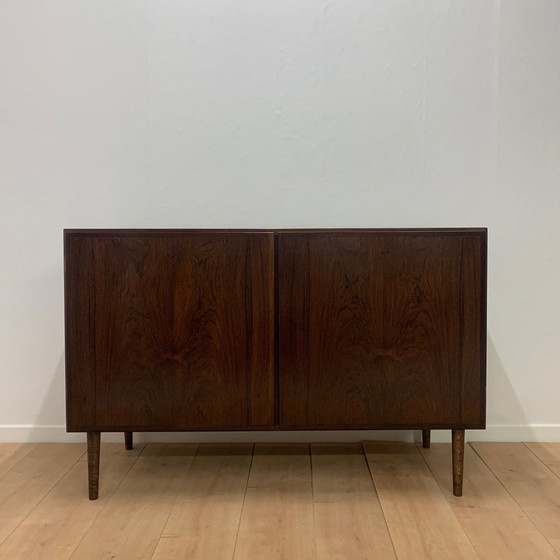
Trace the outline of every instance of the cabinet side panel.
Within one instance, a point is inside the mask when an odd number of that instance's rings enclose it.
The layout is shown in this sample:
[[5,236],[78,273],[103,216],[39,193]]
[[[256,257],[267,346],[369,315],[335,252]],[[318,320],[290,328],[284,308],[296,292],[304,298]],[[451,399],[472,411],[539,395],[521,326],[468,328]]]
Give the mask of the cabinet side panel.
[[485,428],[486,416],[486,273],[487,238],[486,233],[464,237],[462,257],[462,337],[461,366],[462,394],[461,403],[463,424]]
[[65,303],[65,358],[66,380],[66,413],[67,429],[71,431],[84,426],[93,426],[95,422],[95,336],[94,313],[95,302],[93,278],[93,253],[91,239],[64,234],[64,260],[65,264],[64,277]]

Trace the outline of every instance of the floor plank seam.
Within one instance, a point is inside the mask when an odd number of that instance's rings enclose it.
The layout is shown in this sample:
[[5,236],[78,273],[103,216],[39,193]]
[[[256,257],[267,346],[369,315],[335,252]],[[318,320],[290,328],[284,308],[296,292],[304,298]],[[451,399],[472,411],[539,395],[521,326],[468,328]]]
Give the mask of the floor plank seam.
[[508,489],[505,485],[495,473],[488,463],[484,459],[481,455],[472,444],[478,442],[469,442],[468,444],[471,448],[482,461],[500,484],[510,496],[521,509],[527,515],[524,509],[517,501],[514,496],[510,493]]
[[15,467],[19,464],[20,461],[27,457],[28,454],[35,449],[38,445],[37,443],[36,443],[31,446],[29,450],[12,465],[3,473],[0,476],[0,480]]
[[555,476],[560,479],[560,474],[557,473],[547,464],[532,450],[530,446],[527,445],[527,442],[521,442],[546,468]]
[[[143,446],[142,449],[134,459],[129,468],[123,476],[111,495],[107,500],[105,504],[94,518],[88,529],[84,534],[72,551],[67,560],[72,560],[76,552],[101,514],[107,507],[113,497],[124,481],[135,464],[139,457],[143,452],[147,444],[140,444]],[[87,469],[87,464],[85,464],[85,468]]]
[[232,560],[234,560],[237,548],[238,540],[245,503],[246,498],[248,489],[248,484],[251,473],[253,462],[256,444],[252,443],[252,449],[251,458],[247,474],[247,478],[241,508],[234,546],[232,553]]
[[[476,449],[469,441],[469,444],[476,454],[482,461],[505,490],[511,498],[518,506],[521,510],[525,516],[532,524],[537,532],[540,533],[549,545],[558,555],[560,558],[560,554],[554,545],[550,540],[540,529],[526,510],[515,498],[505,485],[500,479],[494,472],[492,468],[488,464]],[[474,443],[479,443],[477,442],[471,442]]]
[[444,500],[448,505],[451,513],[457,522],[467,540],[471,545],[472,549],[477,557],[481,560],[481,556],[473,544],[468,534],[460,520],[457,517],[450,503],[443,490],[438,482],[429,466],[429,465],[420,449],[416,443],[416,448],[418,453],[421,457],[429,472],[432,478],[436,484]]
[[62,473],[62,474],[39,500],[27,513],[6,537],[0,541],[0,546],[3,545],[28,517],[45,499],[54,489],[59,483],[81,459],[85,453],[85,450],[68,468],[67,470]]
[[159,536],[156,541],[152,551],[149,555],[149,560],[152,560],[157,550],[159,542],[160,542],[164,533],[172,513],[182,493],[183,488],[187,481],[188,476],[194,462],[202,446],[197,444],[196,451],[194,454],[192,459],[187,468],[179,491],[175,497],[175,499],[169,510],[168,514],[166,518],[165,523],[162,523],[162,528]]
[[[444,498],[448,504],[450,509],[466,537],[479,560],[483,560],[479,552],[475,546],[466,529],[463,525],[460,519],[456,515],[451,503],[440,483],[438,481],[436,477],[424,455],[425,451],[427,453],[430,451],[429,448],[423,451],[419,444],[415,444],[417,449],[428,469],[432,477],[436,483],[438,487]],[[450,454],[452,449],[449,449]]]
[[[248,550],[253,550],[251,543],[253,538],[264,540],[259,546],[264,558],[275,559],[286,553],[272,548],[267,531],[274,531],[268,520],[276,520],[274,507],[265,517],[252,507],[254,496],[248,490],[252,488],[275,488],[274,480],[283,485],[291,497],[291,479],[284,481],[283,474],[293,472],[296,495],[304,478],[310,481],[310,487],[306,485],[306,493],[311,499],[311,511],[305,499],[305,531],[301,533],[298,542],[305,541],[301,548],[304,554],[289,554],[292,559],[327,560],[334,550],[338,557],[378,557],[360,538],[359,545],[351,541],[356,553],[346,556],[339,543],[355,534],[353,529],[344,530],[340,536],[341,540],[331,540],[339,525],[335,521],[340,514],[345,528],[355,513],[350,498],[350,505],[346,503],[346,483],[339,478],[348,475],[351,486],[357,480],[351,476],[358,459],[368,473],[360,471],[360,501],[366,489],[378,501],[375,528],[385,531],[381,557],[392,557],[396,560],[430,557],[448,552],[461,545],[460,558],[465,554],[474,560],[500,558],[507,559],[511,550],[512,557],[560,559],[556,528],[553,533],[550,524],[560,519],[553,508],[558,502],[560,483],[560,444],[533,444],[529,442],[497,443],[466,442],[472,473],[465,498],[453,498],[450,482],[450,475],[446,468],[450,453],[449,444],[436,444],[430,449],[423,449],[420,441],[407,445],[398,452],[409,456],[402,458],[404,480],[396,479],[392,482],[392,468],[400,465],[401,457],[391,458],[392,448],[381,445],[377,449],[376,442],[362,441],[354,450],[338,449],[339,458],[334,463],[329,450],[323,451],[321,444],[307,444],[307,454],[303,454],[304,445],[296,454],[300,456],[285,469],[264,451],[265,463],[261,466],[259,454],[255,455],[260,445],[252,443],[244,452],[243,469],[236,471],[236,505],[234,515],[229,516],[229,535],[224,543],[215,542],[215,535],[207,527],[201,538],[213,551],[215,546],[221,551],[220,558],[238,559]],[[59,552],[53,556],[60,560],[80,560],[85,549],[94,541],[102,543],[97,537],[96,527],[101,523],[105,525],[105,534],[112,535],[114,528],[111,518],[122,498],[137,502],[150,494],[139,494],[126,483],[135,476],[134,469],[140,467],[141,472],[153,454],[146,444],[137,444],[135,452],[125,452],[115,447],[107,461],[107,473],[112,480],[101,503],[89,502],[84,489],[78,484],[87,466],[78,443],[61,449],[36,444],[28,450],[23,447],[21,457],[11,455],[15,462],[6,472],[13,472],[8,481],[0,475],[0,484],[5,480],[6,497],[9,489],[25,488],[25,480],[40,476],[39,481],[25,495],[25,501],[17,505],[18,493],[10,502],[16,506],[10,525],[4,528],[10,532],[0,542],[0,556],[7,559],[23,558],[45,538],[50,548]],[[165,535],[166,527],[173,523],[172,516],[181,499],[188,495],[188,488],[197,488],[196,475],[202,469],[206,473],[204,446],[194,444],[189,451],[190,463],[176,468],[174,478],[175,495],[169,495],[159,512],[157,523],[151,526],[141,557],[147,560],[153,560],[168,551],[181,559],[184,546],[180,540],[170,543],[177,535]],[[406,512],[416,512],[416,518],[408,518],[412,523],[401,527],[398,523],[406,516],[395,516],[393,499],[406,499],[411,508]],[[422,505],[424,497],[433,499],[440,517],[449,529],[447,536],[440,535],[431,517],[431,510]],[[408,489],[408,476],[422,476],[423,486],[415,486],[419,493],[406,496],[394,492],[395,488]],[[415,548],[402,547],[409,535],[415,536],[416,524],[431,531],[423,542],[419,537]],[[116,535],[114,540],[119,551],[115,550],[118,558],[131,558],[124,537]],[[167,450],[165,446],[155,451],[156,455],[184,455],[182,450]],[[218,498],[228,499],[230,484],[221,486]],[[73,519],[74,533],[64,537],[66,521]],[[180,523],[185,535],[199,543],[198,536],[192,535],[185,523]],[[44,522],[44,526],[34,539],[34,527]],[[508,526],[517,532],[508,540]],[[494,537],[500,541],[495,548],[489,544]],[[22,479],[12,469],[21,466]],[[266,469],[273,472],[261,480],[261,476]],[[189,507],[190,519],[198,518]],[[198,456],[200,469],[193,469]],[[48,471],[42,471],[45,464],[51,465]],[[298,521],[301,509],[291,510],[296,512]],[[140,456],[144,458],[141,466],[137,462]],[[420,453],[422,462],[413,457]],[[292,503],[288,495],[286,508]],[[55,510],[52,516],[48,512],[53,506]],[[362,516],[367,509],[359,508]],[[118,465],[118,472],[110,468]],[[211,506],[220,507],[219,501]],[[27,463],[19,463],[27,457]],[[257,492],[257,498],[261,498],[261,492]],[[153,497],[160,494],[154,490]],[[381,500],[380,489],[385,500]],[[11,523],[18,523],[12,529]],[[411,556],[411,549],[417,552]],[[24,548],[18,553],[17,547]]]
[[368,472],[375,492],[378,499],[381,511],[383,515],[383,519],[393,548],[395,558],[398,560],[398,556],[392,533],[391,532],[387,521],[386,514],[378,489],[376,485],[372,470],[373,466],[369,462],[368,456],[364,446],[364,441],[361,441],[360,443],[367,467]]

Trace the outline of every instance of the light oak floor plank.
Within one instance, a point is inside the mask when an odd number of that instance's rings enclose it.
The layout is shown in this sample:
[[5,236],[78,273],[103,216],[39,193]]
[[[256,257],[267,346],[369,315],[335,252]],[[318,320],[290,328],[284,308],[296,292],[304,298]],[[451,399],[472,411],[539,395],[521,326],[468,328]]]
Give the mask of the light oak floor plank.
[[85,453],[85,445],[77,444],[49,444],[45,443],[37,445],[0,478],[0,544],[6,539],[56,484],[80,458]]
[[554,474],[560,478],[560,443],[546,443],[528,442],[524,444],[554,473]]
[[313,522],[313,507],[309,448],[307,444],[281,445],[257,444],[255,448],[249,481],[241,518],[241,522],[234,555],[235,560],[314,560],[316,556]]
[[478,442],[471,445],[541,532],[548,540],[558,553],[560,553],[560,479],[527,447],[521,443],[498,443]]
[[452,487],[451,444],[432,444],[430,449],[419,448],[431,471],[472,543],[481,560],[525,560],[530,559],[551,560],[560,558],[552,547],[487,466],[468,444],[465,448],[464,488],[462,497],[453,496]]
[[311,444],[315,533],[318,560],[386,560],[397,559],[377,494],[374,487],[361,444]]
[[396,552],[399,560],[477,560],[478,556],[418,450],[414,444],[384,443],[363,442],[370,468]]
[[133,450],[126,452],[122,444],[108,443],[101,446],[101,463],[100,498],[95,501],[88,501],[87,467],[84,461],[78,461],[3,543],[0,547],[0,558],[8,558],[12,560],[68,560],[108,501],[135,461],[143,446],[138,446]]
[[152,560],[231,560],[234,551],[247,484],[253,451],[253,444],[207,444],[200,446],[183,485],[180,495],[172,511]]
[[26,455],[34,449],[37,444],[33,443],[0,443],[0,477],[9,470]]
[[193,463],[196,445],[149,444],[134,463],[141,447],[127,453],[121,444],[102,444],[100,500],[88,501],[84,444],[42,444],[0,446],[0,465],[11,463],[0,478],[0,530],[5,536],[0,552],[1,560],[163,559],[231,558],[234,552],[236,560],[272,559],[309,560],[395,559],[386,535],[389,530],[399,560],[429,558],[442,560],[479,557],[483,560],[551,560],[560,557],[560,477],[560,444],[473,444],[477,454],[467,446],[463,498],[455,498],[451,491],[451,463],[449,446],[434,444],[430,450],[420,450],[409,444],[366,444],[370,469],[378,491],[378,498],[355,444],[312,444],[310,457],[308,445],[257,445],[251,469],[251,445],[203,445]]
[[98,517],[72,556],[72,560],[147,560],[151,558],[173,507],[197,449],[197,445],[187,444],[147,444],[120,486],[109,500],[102,515]]

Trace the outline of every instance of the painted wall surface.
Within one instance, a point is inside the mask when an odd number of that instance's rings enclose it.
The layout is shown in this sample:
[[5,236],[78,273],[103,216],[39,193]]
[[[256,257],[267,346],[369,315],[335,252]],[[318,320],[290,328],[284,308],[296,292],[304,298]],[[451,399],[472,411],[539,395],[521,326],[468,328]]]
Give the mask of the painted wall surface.
[[488,434],[471,434],[477,439],[560,439],[560,84],[560,3],[556,0],[425,0],[421,1],[313,0],[133,0],[1,0],[0,13],[0,439],[63,439],[64,429],[62,228],[69,227],[422,227],[483,226],[489,227],[489,283]]

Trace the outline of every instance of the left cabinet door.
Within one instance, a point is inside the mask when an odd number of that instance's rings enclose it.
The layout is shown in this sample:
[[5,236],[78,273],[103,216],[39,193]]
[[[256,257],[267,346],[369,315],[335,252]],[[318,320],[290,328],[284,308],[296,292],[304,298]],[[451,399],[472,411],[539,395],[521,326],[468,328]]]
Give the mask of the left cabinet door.
[[69,431],[103,430],[200,430],[274,427],[274,237],[272,233],[171,230],[66,230],[65,235],[65,298],[67,427]]

